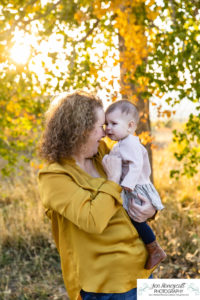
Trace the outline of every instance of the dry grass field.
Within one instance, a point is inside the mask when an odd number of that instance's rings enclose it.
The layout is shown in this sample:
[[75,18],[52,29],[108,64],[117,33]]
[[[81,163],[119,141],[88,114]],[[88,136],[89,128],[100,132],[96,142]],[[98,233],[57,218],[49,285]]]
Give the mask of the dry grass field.
[[[20,171],[15,177],[1,180],[0,207],[0,300],[9,300],[13,299],[24,300],[38,299],[63,300],[67,299],[62,279],[58,255],[51,237],[51,231],[49,222],[45,215],[38,195],[36,179],[37,168],[33,164],[24,171]],[[153,131],[156,147],[153,151],[154,163],[153,162],[154,174],[154,182],[163,200],[165,207],[163,211],[159,213],[155,221],[150,223],[156,233],[158,240],[167,253],[168,257],[159,267],[154,273],[155,278],[200,278],[200,194],[195,188],[199,179],[198,175],[193,179],[183,178],[177,181],[169,178],[169,171],[175,167],[177,163],[173,156],[173,147],[170,142],[171,140],[171,129],[162,127]]]
[[173,156],[174,146],[171,142],[172,135],[171,133],[171,129],[166,128],[162,128],[155,132],[155,143],[157,147],[154,151],[153,154],[154,183],[160,194],[164,204],[165,208],[158,216],[154,222],[152,222],[152,226],[157,234],[157,238],[167,253],[168,257],[154,273],[155,277],[162,278],[200,278],[200,193],[196,188],[199,184],[199,172],[195,177],[191,178],[183,177],[179,180],[169,178],[169,173],[171,169],[175,168],[178,164]]

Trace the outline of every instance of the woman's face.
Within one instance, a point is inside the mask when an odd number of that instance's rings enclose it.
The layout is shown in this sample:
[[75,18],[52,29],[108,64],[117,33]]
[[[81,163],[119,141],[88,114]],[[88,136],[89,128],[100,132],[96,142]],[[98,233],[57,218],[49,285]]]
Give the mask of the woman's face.
[[97,108],[96,111],[97,116],[97,120],[94,126],[94,128],[90,133],[86,143],[84,145],[82,150],[85,152],[85,157],[90,158],[88,157],[92,157],[97,153],[100,140],[105,136],[104,128],[103,127],[105,123],[105,114],[102,108]]

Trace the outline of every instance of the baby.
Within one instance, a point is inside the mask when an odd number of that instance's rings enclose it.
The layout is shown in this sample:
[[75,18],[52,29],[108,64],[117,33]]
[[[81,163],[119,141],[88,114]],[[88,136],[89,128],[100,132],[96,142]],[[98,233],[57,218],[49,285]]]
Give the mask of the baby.
[[[133,135],[137,127],[137,124],[139,120],[139,114],[137,108],[130,102],[126,100],[120,100],[110,105],[106,111],[106,133],[109,138],[118,142],[114,146],[109,155],[116,155],[122,157],[122,175],[120,181],[120,183],[123,189],[122,194],[124,208],[128,211],[128,202],[134,198],[137,204],[142,205],[142,202],[138,196],[141,195],[149,199],[156,210],[162,210],[164,207],[158,193],[150,180],[151,169],[147,151],[144,146],[140,143],[139,138]],[[152,268],[166,258],[166,254],[157,242],[153,232],[146,222],[139,223],[131,220],[146,246],[148,253],[148,259],[145,265],[145,269],[150,269]]]

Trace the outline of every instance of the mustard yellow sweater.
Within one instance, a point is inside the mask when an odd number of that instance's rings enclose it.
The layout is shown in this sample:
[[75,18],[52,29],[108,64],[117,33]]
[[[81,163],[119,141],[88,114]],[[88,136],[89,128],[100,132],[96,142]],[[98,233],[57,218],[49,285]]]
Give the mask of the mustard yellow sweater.
[[120,196],[121,188],[119,185],[111,181],[107,180],[101,164],[101,160],[108,150],[104,142],[101,142],[98,153],[94,158],[94,163],[101,177],[95,179],[85,172],[77,165],[73,159],[66,160],[61,164],[56,163],[50,164],[43,168],[39,173],[39,189],[42,201],[47,211],[47,215],[51,219],[53,236],[61,259],[61,266],[65,285],[69,296],[71,300],[78,300],[81,289],[91,292],[112,293],[122,293],[136,287],[136,282],[137,278],[149,278],[151,271],[143,269],[147,257],[147,253],[145,247],[122,205],[122,200]]

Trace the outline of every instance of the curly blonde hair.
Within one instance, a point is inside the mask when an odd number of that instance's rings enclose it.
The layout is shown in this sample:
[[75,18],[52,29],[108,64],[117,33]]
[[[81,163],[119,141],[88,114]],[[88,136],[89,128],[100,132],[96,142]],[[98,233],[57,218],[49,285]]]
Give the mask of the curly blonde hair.
[[46,125],[39,147],[39,156],[49,162],[59,162],[63,159],[68,158],[88,140],[88,136],[94,127],[97,120],[96,110],[103,107],[102,101],[97,97],[93,95],[83,92],[78,91],[68,95],[60,99],[55,105],[51,105],[47,113]]

